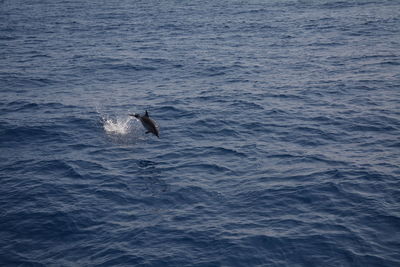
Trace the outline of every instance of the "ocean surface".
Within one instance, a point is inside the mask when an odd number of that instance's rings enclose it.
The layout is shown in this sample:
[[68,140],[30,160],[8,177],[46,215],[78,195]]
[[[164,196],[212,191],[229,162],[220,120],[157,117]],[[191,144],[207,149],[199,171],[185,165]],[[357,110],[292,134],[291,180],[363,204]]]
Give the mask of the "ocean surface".
[[[400,1],[383,0],[337,1],[265,0],[234,1],[123,0],[93,1],[63,0],[1,0],[0,9],[0,266],[356,266],[400,266]],[[161,138],[146,133],[144,127],[128,113],[142,113],[146,110],[159,125]]]

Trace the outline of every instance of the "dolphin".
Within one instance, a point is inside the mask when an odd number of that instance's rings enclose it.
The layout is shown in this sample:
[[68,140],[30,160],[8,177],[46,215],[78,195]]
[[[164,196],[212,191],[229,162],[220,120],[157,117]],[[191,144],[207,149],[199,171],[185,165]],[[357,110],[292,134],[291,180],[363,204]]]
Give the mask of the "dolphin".
[[129,116],[132,116],[140,120],[140,121],[146,130],[146,134],[148,133],[152,133],[158,137],[159,139],[159,130],[157,125],[155,121],[149,117],[147,110],[145,111],[145,115],[135,114],[129,114]]

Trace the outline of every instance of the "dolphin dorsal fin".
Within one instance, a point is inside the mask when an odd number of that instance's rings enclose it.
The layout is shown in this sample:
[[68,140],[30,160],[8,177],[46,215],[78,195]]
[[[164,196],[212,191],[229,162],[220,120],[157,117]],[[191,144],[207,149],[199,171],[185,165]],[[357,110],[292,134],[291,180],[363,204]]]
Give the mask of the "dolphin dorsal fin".
[[146,109],[145,114],[144,116],[149,117],[147,110]]

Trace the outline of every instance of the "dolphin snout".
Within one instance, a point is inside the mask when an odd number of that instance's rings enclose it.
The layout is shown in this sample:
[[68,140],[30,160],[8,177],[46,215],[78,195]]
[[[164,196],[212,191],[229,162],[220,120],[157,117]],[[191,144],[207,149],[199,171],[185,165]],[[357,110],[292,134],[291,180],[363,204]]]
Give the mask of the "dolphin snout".
[[139,114],[128,114],[129,116],[133,116],[134,117],[139,118]]

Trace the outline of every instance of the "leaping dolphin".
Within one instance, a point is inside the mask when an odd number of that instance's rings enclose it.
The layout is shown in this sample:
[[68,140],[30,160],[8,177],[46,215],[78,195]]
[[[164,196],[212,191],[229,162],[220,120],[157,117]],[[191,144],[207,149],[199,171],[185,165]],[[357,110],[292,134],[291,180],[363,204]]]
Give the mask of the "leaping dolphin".
[[140,121],[147,131],[146,130],[146,134],[148,133],[152,133],[158,137],[159,139],[159,130],[157,125],[155,121],[149,117],[147,110],[146,110],[144,115],[143,116],[139,114],[129,114],[129,116],[132,116],[140,120]]

